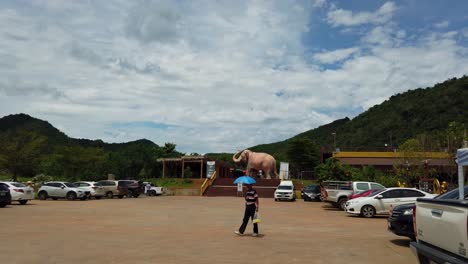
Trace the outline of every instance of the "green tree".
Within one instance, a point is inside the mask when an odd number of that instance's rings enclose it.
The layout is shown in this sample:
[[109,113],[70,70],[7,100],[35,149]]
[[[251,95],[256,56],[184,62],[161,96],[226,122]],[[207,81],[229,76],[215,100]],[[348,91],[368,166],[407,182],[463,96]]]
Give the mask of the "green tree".
[[300,171],[307,170],[313,170],[318,164],[320,160],[320,154],[319,149],[316,144],[309,139],[305,138],[299,138],[292,141],[289,146],[287,150],[287,156],[291,165],[291,170],[295,170],[297,175]]
[[407,185],[411,185],[422,177],[424,173],[425,156],[424,151],[424,146],[421,141],[421,138],[417,139],[413,138],[404,142],[397,150],[401,153],[401,157],[398,163],[394,168],[395,173],[399,178],[404,179],[404,181]]
[[41,154],[47,146],[47,138],[34,132],[23,130],[19,130],[0,135],[0,167],[5,169],[12,174],[14,182],[16,181],[18,176],[33,177],[37,172],[41,157]]

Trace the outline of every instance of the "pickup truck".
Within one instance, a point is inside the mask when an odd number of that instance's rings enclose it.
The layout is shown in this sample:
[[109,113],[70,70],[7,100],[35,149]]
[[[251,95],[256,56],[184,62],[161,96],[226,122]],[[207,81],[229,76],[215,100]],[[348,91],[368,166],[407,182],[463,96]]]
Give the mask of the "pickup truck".
[[146,190],[146,187],[148,183],[149,182],[143,182],[143,186],[145,186],[145,191],[146,195],[151,196],[156,196],[163,195],[165,192],[166,191],[164,187],[156,186],[152,183],[150,183],[151,187],[148,193],[148,190]]
[[372,189],[385,189],[385,187],[380,184],[374,182],[342,181],[323,181],[322,184],[324,190],[322,200],[325,202],[332,203],[334,206],[345,210],[346,203],[351,195],[358,192],[365,191]]
[[468,148],[457,150],[459,190],[458,199],[428,199],[418,198],[416,202],[416,206],[413,210],[413,221],[415,233],[417,241],[410,243],[410,247],[417,257],[420,263],[424,264],[435,263],[468,263],[468,202],[464,187],[464,175],[463,166],[468,166]]
[[413,211],[414,218],[413,223],[415,227],[417,241],[410,244],[413,251],[418,258],[419,262],[423,264],[428,263],[468,263],[467,253],[468,247],[468,232],[467,228],[468,224],[468,200],[460,200],[426,199],[419,198]]

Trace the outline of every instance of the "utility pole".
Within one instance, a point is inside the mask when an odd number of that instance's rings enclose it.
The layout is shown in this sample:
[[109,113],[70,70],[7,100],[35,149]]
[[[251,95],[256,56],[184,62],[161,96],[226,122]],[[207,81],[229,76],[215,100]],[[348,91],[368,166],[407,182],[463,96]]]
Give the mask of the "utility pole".
[[337,151],[336,150],[336,132],[332,132],[332,134],[334,138],[334,148],[333,152]]

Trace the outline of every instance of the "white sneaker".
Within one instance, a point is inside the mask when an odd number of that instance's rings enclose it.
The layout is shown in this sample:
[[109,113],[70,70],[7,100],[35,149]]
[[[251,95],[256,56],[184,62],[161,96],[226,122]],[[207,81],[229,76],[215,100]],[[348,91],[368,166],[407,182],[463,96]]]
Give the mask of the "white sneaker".
[[238,231],[233,232],[237,235],[242,236],[244,235]]
[[254,237],[258,237],[260,235],[257,233],[253,233],[252,236]]

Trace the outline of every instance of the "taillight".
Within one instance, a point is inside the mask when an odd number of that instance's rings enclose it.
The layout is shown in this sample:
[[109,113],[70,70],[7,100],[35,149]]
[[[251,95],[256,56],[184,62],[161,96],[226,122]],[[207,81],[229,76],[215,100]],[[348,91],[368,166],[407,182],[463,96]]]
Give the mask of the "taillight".
[[14,191],[24,193],[24,190],[22,189],[14,189]]
[[[417,238],[418,232],[417,233],[416,217],[416,204],[413,208],[413,229],[415,237],[416,238]],[[468,225],[468,222],[467,223]]]

